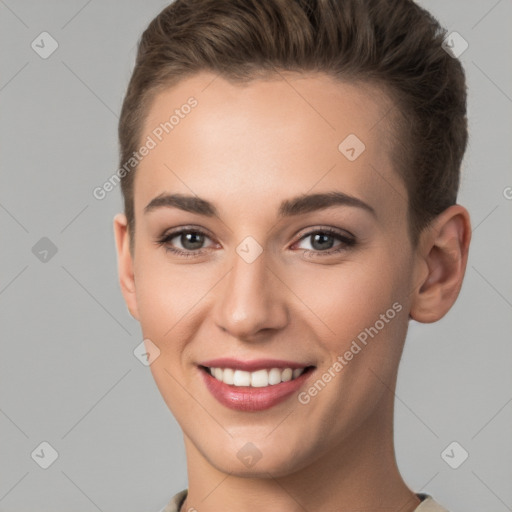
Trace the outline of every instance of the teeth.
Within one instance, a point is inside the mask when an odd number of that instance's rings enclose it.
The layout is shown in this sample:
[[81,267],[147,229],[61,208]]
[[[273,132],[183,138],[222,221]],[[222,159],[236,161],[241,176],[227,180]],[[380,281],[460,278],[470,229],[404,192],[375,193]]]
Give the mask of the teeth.
[[250,385],[253,387],[264,387],[269,385],[268,378],[268,371],[264,369],[250,373]]
[[269,371],[268,379],[268,383],[271,385],[279,384],[282,380],[281,379],[281,374],[282,374],[281,370],[277,368],[274,368]]
[[287,368],[283,370],[281,378],[283,382],[284,382],[292,380],[293,372],[291,368]]
[[[238,386],[249,386],[251,383],[251,374],[248,372],[239,370],[235,370],[233,380],[233,385]],[[222,379],[222,370],[220,370],[221,378],[219,379],[218,373],[216,376],[217,379],[220,380]],[[218,370],[220,369],[215,369]]]
[[257,371],[251,372],[240,370],[236,370],[229,368],[209,368],[211,375],[218,380],[229,385],[240,386],[263,387],[274,385],[292,380],[298,377],[304,372],[305,368],[292,369],[288,368],[283,369],[273,368],[269,370],[263,369]]
[[234,370],[229,368],[227,368],[223,370],[220,370],[222,373],[221,377],[217,380],[222,380],[223,382],[227,384],[232,385],[234,384]]

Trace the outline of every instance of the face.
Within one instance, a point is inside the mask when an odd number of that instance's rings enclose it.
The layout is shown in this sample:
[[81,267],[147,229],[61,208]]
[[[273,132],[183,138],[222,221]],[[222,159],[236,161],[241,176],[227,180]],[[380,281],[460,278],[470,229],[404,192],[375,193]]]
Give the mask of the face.
[[[340,441],[372,429],[391,414],[392,387],[406,334],[413,281],[414,253],[409,241],[406,188],[392,165],[386,113],[392,104],[378,89],[337,82],[325,75],[284,73],[275,78],[236,84],[203,72],[155,96],[145,123],[142,142],[152,146],[139,164],[134,182],[135,242],[132,264],[134,288],[124,293],[131,312],[139,321],[150,352],[157,346],[159,354],[150,367],[161,394],[183,429],[188,451],[217,470],[243,475],[263,472],[281,476],[307,466],[323,455],[342,449]],[[252,467],[246,455],[262,458]]]

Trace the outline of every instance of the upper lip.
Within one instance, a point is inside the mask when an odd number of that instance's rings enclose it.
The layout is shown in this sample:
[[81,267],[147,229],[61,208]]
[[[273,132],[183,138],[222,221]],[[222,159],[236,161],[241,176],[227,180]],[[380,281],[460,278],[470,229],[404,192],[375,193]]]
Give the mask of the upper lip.
[[307,367],[312,365],[305,363],[273,359],[258,359],[247,361],[238,360],[233,358],[218,358],[199,363],[200,366],[212,368],[229,368],[247,371],[251,372],[263,369],[280,368],[280,369],[289,368],[294,369]]

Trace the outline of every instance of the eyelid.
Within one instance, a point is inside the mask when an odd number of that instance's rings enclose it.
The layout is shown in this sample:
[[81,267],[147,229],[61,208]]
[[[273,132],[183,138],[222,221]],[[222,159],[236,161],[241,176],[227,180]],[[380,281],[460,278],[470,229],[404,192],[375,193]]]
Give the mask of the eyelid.
[[178,236],[184,233],[188,233],[190,232],[197,233],[209,238],[213,241],[216,238],[206,229],[198,226],[190,225],[186,225],[166,230],[160,235],[156,237],[157,242],[165,240],[169,240]]
[[170,228],[164,231],[161,237],[164,237],[173,234],[180,234],[181,232],[188,231],[198,232],[212,237],[212,233],[207,229],[203,227],[196,225],[191,224],[189,225],[184,225],[173,228]]
[[297,234],[298,238],[297,241],[301,240],[305,237],[310,236],[316,233],[320,232],[332,234],[356,240],[356,236],[348,230],[341,228],[336,228],[332,226],[318,225],[314,225],[303,229],[298,233],[302,233],[302,235]]

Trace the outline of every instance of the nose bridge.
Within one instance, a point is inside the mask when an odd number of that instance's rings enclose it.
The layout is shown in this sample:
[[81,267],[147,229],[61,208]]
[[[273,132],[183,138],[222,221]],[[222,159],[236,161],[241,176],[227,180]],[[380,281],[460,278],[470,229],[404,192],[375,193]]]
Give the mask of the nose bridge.
[[[287,322],[287,313],[282,294],[282,288],[278,285],[279,281],[273,274],[265,251],[262,252],[249,241],[247,244],[241,243],[233,255],[230,266],[231,270],[219,292],[221,296],[216,302],[216,321],[218,326],[229,332],[234,337],[245,339],[255,335],[262,329],[274,329],[281,328]],[[256,255],[254,250],[261,253]]]

